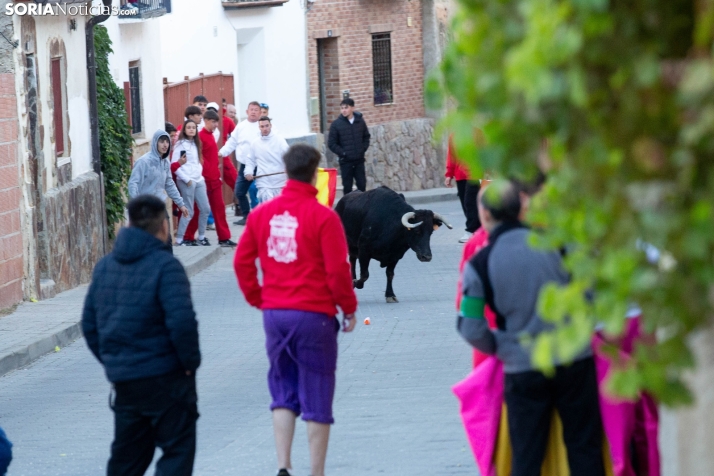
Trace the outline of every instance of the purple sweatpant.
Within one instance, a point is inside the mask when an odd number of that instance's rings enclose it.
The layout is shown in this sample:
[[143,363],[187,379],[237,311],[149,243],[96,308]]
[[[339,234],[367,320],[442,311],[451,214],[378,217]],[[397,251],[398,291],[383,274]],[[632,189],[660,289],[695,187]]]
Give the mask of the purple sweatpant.
[[334,317],[319,313],[294,310],[263,310],[267,354],[270,362],[270,368],[268,374],[268,385],[273,400],[270,407],[271,411],[276,408],[286,408],[298,415],[302,414],[303,420],[327,424],[333,424],[332,403],[334,395],[337,354],[337,333],[339,329],[339,321]]

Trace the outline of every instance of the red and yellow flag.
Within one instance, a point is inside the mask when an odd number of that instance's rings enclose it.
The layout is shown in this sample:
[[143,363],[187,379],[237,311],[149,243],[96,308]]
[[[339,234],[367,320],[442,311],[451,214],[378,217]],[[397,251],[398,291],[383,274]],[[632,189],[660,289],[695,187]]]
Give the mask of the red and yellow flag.
[[320,203],[331,208],[333,205],[335,198],[337,182],[337,169],[331,168],[319,168],[316,187],[318,191],[317,198]]

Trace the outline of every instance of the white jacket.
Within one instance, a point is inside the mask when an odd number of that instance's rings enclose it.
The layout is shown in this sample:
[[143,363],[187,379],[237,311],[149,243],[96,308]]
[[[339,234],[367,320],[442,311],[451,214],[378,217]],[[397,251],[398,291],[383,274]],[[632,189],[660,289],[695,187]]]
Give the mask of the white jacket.
[[219,151],[219,156],[224,157],[229,156],[234,150],[236,153],[236,158],[239,163],[246,164],[246,157],[250,152],[250,146],[253,141],[260,137],[259,122],[250,122],[246,119],[238,124],[228,138],[225,144]]
[[172,155],[172,163],[177,162],[180,158],[182,151],[186,151],[187,162],[182,166],[177,169],[176,174],[179,179],[185,183],[192,181],[199,183],[204,181],[202,174],[202,166],[200,162],[196,145],[191,141],[183,139],[179,139],[174,148]]
[[[285,165],[283,161],[283,156],[287,151],[289,147],[287,143],[283,137],[273,132],[267,136],[262,136],[258,139],[253,141],[250,147],[250,152],[246,158],[245,169],[245,174],[253,174],[253,170],[257,167],[256,176],[281,172],[285,172]],[[287,180],[287,174],[282,173],[256,179],[256,188],[282,189],[285,185]]]

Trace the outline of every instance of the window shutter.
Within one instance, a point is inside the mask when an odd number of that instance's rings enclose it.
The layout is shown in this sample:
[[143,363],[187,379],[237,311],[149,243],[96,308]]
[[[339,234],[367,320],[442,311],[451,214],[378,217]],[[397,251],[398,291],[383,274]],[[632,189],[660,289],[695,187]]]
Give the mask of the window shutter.
[[53,102],[54,135],[55,141],[55,151],[57,156],[61,156],[64,152],[64,111],[62,98],[63,98],[62,90],[63,86],[61,74],[61,58],[55,58],[51,60],[51,78]]
[[127,115],[127,119],[129,127],[133,126],[132,125],[131,101],[131,93],[130,82],[123,82],[123,89],[125,101],[125,108]]

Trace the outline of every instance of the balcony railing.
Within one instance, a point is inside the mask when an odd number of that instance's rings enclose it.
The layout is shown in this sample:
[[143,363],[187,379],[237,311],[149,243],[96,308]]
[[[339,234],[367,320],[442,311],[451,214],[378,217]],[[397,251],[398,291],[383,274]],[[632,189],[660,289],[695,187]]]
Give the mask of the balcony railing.
[[129,22],[134,21],[141,21],[162,16],[171,11],[171,0],[120,0],[120,20]]
[[264,7],[281,6],[289,0],[222,0],[222,4],[225,9],[232,9],[249,8]]

